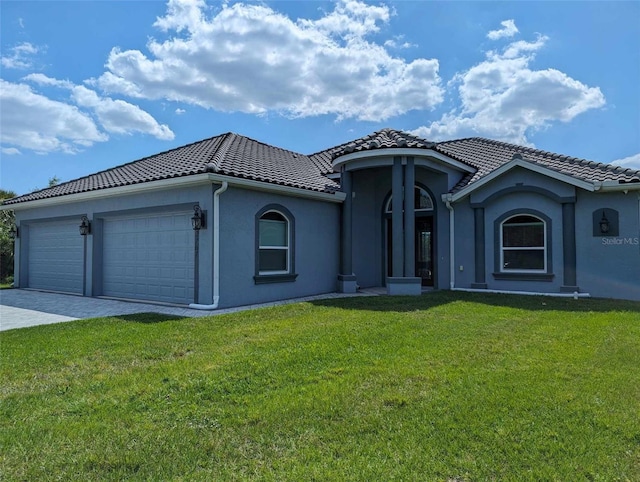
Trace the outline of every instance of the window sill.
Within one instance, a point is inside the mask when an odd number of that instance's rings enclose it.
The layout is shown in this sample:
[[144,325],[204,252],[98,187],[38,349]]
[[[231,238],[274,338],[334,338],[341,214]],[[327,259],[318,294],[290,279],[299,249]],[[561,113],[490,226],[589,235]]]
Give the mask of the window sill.
[[254,280],[255,284],[264,284],[277,283],[294,282],[298,275],[296,274],[287,273],[285,274],[268,274],[258,275],[254,276]]
[[494,272],[493,275],[494,279],[499,280],[529,281],[541,281],[550,282],[554,279],[555,275],[552,273],[530,273],[516,272],[512,273],[504,272]]

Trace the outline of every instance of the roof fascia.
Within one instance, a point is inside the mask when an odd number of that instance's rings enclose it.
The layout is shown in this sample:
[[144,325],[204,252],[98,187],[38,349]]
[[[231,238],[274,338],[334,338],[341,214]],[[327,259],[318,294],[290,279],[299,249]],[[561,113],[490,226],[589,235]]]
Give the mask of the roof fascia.
[[452,195],[450,201],[455,202],[461,200],[480,188],[491,182],[498,177],[515,168],[520,167],[537,173],[586,190],[592,192],[598,189],[593,182],[583,181],[536,164],[531,163],[521,159],[513,159],[472,184],[464,188]]
[[415,158],[434,158],[458,170],[472,173],[476,171],[474,168],[431,149],[407,148],[384,148],[378,149],[354,152],[335,158],[332,163],[334,170],[347,163],[357,160],[385,157],[404,156],[412,156]]
[[282,194],[297,197],[307,198],[331,202],[342,203],[347,195],[339,190],[334,193],[328,193],[281,185],[269,183],[261,181],[216,174],[208,174],[208,180],[215,182],[221,182],[226,181],[231,186],[236,186],[254,190]]
[[621,183],[618,181],[604,181],[597,184],[596,190],[603,192],[621,192],[636,191],[640,191],[640,183],[637,182]]
[[17,211],[54,205],[65,204],[146,192],[161,190],[169,188],[177,188],[226,181],[231,185],[244,187],[248,189],[279,193],[297,197],[302,197],[332,202],[341,203],[347,195],[338,191],[333,194],[285,186],[215,174],[204,173],[188,176],[152,181],[73,194],[64,195],[7,205],[0,205],[0,210],[12,210]]

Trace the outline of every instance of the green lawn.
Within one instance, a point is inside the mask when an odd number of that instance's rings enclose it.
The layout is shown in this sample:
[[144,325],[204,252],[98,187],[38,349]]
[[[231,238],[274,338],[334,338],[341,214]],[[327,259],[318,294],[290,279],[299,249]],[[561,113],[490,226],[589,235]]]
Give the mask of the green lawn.
[[640,481],[640,303],[437,292],[415,298],[392,297],[355,298],[292,305],[200,319],[175,319],[158,315],[136,315],[64,323],[1,333],[0,468],[2,480],[104,480],[443,481],[594,481]]

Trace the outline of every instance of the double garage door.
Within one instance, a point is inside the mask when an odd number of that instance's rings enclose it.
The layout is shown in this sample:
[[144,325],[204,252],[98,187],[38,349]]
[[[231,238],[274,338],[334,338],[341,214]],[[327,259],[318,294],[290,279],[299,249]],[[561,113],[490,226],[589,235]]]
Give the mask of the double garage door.
[[[189,212],[161,214],[152,216],[135,216],[104,219],[102,229],[102,243],[95,243],[96,248],[101,244],[103,253],[93,253],[102,259],[102,269],[94,270],[95,275],[102,277],[102,296],[185,304],[194,302],[194,235],[191,225]],[[29,287],[54,290],[82,294],[84,261],[83,237],[79,235],[77,222],[69,223],[43,223],[30,227],[29,254]]]

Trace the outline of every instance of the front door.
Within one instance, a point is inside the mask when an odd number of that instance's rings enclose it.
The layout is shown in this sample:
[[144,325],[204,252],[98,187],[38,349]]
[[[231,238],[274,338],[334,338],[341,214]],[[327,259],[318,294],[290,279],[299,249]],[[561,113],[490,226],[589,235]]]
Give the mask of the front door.
[[[422,286],[434,286],[433,257],[433,216],[415,217],[415,276],[422,278]],[[392,227],[391,219],[387,219],[387,276],[392,276]]]
[[422,278],[422,286],[434,286],[433,271],[433,217],[415,218],[415,263],[416,261],[415,275]]

